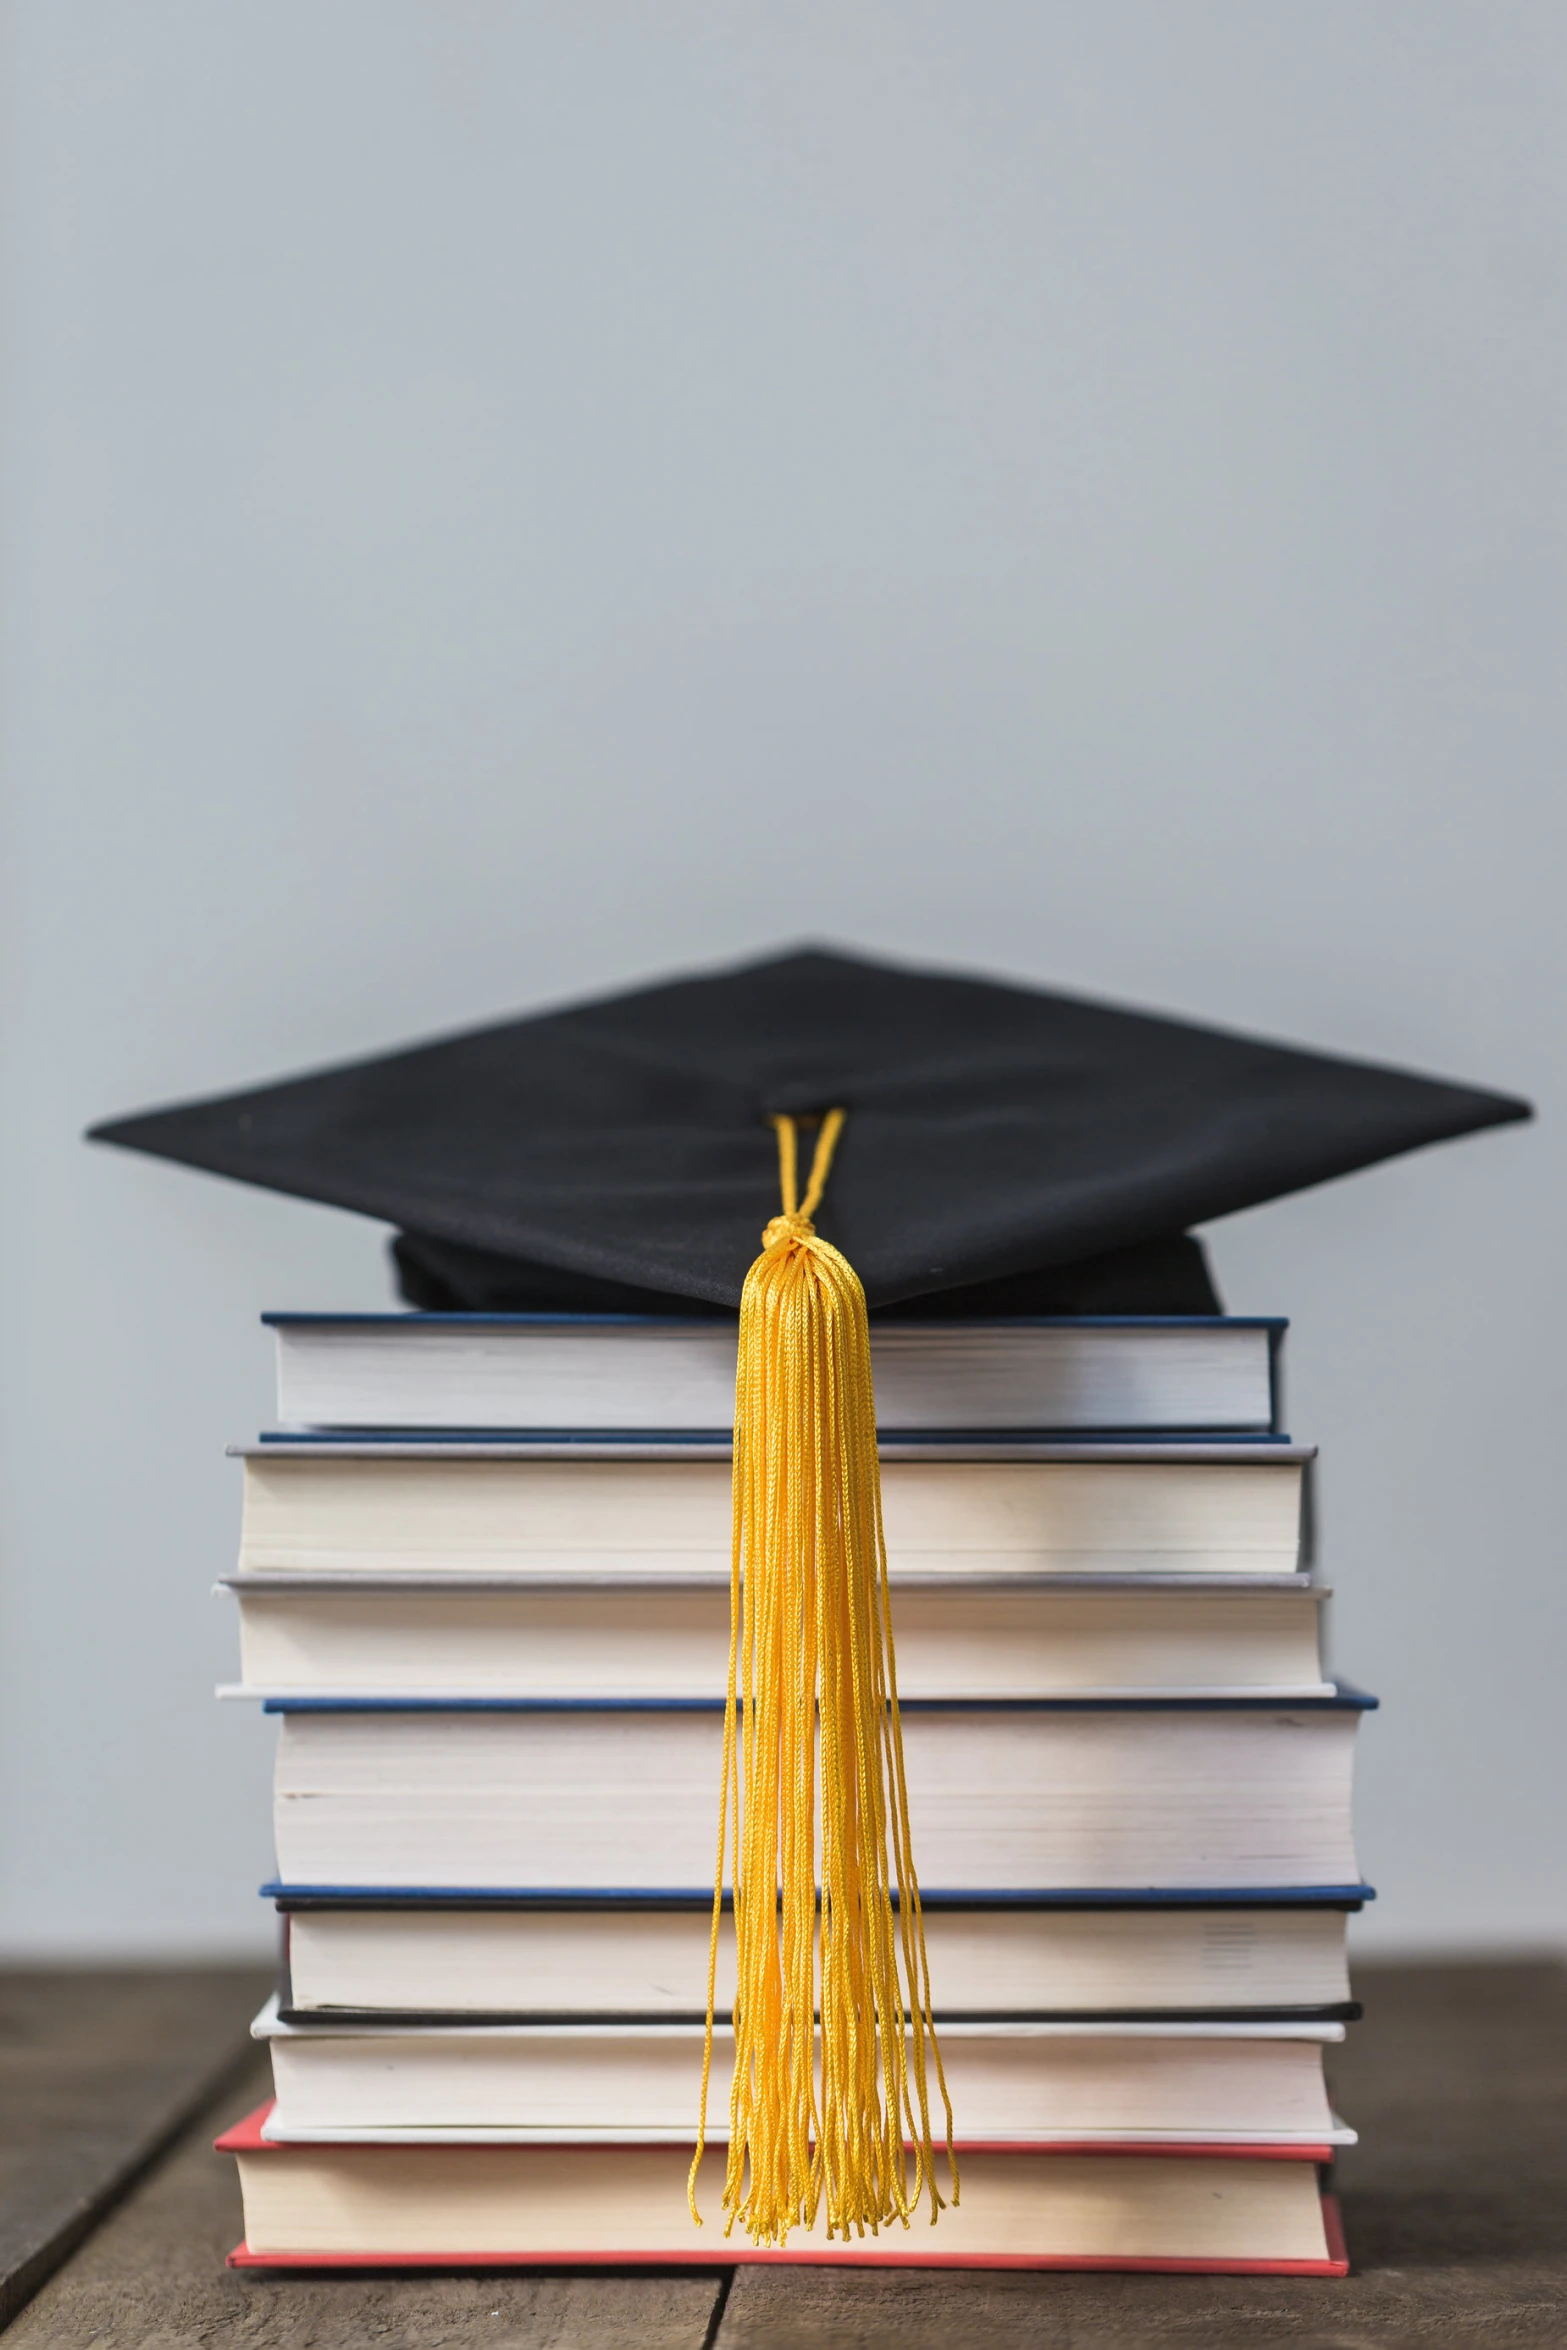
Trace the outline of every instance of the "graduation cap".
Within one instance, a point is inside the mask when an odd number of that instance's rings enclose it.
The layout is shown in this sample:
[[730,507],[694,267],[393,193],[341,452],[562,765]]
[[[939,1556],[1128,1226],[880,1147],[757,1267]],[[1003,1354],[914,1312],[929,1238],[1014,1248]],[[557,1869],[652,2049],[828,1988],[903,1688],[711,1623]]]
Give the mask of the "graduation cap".
[[1529,1115],[1517,1099],[1051,994],[810,951],[503,1025],[296,1080],[108,1124],[96,1136],[397,1223],[405,1293],[421,1304],[739,1309],[732,1633],[700,2116],[705,2134],[719,1912],[727,1851],[736,1938],[735,2059],[724,2209],[757,2243],[781,2243],[825,2201],[830,2237],[907,2219],[927,2194],[938,2215],[927,2059],[953,2136],[935,2031],[906,1798],[881,1509],[867,1303],[884,1311],[1199,1310],[1216,1303],[1186,1227],[1423,1144]]
[[405,1298],[426,1310],[733,1311],[777,1182],[770,1115],[848,1111],[821,1217],[879,1313],[1214,1312],[1218,1305],[1190,1227],[1420,1146],[1531,1114],[1520,1099],[1065,995],[807,950],[516,1020],[298,1078],[99,1124],[92,1137],[360,1213],[401,1228],[394,1247]]

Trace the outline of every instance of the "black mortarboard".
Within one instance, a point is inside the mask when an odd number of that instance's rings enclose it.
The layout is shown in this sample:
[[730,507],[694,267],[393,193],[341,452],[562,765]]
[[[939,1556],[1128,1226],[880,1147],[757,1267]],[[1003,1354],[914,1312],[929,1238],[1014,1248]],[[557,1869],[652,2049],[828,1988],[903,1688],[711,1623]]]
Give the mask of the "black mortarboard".
[[772,1112],[849,1111],[820,1222],[858,1271],[873,1310],[919,1299],[919,1312],[1215,1311],[1201,1254],[1184,1229],[1434,1141],[1530,1115],[1517,1098],[1061,995],[815,950],[515,1020],[297,1079],[100,1124],[92,1136],[393,1223],[405,1295],[418,1305],[467,1309],[700,1311],[735,1307],[778,1190]]

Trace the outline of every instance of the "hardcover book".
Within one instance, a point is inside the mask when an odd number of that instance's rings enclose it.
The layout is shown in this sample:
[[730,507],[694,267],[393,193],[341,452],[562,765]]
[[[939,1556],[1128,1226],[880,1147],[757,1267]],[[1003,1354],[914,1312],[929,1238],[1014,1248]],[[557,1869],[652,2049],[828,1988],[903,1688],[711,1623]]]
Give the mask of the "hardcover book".
[[684,2194],[691,2146],[368,2145],[271,2143],[262,2133],[270,2109],[263,2105],[216,2142],[238,2159],[247,2238],[230,2256],[230,2265],[261,2268],[482,2267],[620,2264],[694,2266],[759,2262],[1339,2276],[1348,2269],[1335,2208],[1319,2191],[1317,2166],[1331,2154],[1327,2146],[1063,2148],[1048,2152],[1004,2146],[959,2146],[962,2197],[932,2230],[926,2216],[862,2239],[828,2242],[822,2225],[793,2234],[783,2250],[758,2249],[717,2224],[721,2155],[697,2188],[707,2225],[693,2227]]

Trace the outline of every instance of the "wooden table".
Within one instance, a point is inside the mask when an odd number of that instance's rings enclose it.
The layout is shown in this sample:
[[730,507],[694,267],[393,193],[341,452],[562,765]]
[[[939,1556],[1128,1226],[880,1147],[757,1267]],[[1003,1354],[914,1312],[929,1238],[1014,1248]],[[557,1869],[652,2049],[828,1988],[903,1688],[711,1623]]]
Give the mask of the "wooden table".
[[1341,2168],[1353,2276],[1343,2282],[899,2271],[769,2270],[284,2278],[225,2271],[222,2257],[241,2231],[232,2164],[209,2153],[210,2135],[263,2093],[264,2068],[244,2058],[239,2035],[264,1986],[244,1973],[0,1977],[0,2256],[16,2276],[5,2349],[186,2350],[232,2344],[248,2350],[523,2350],[789,2350],[796,2345],[958,2350],[971,2343],[1043,2350],[1200,2350],[1242,2342],[1251,2350],[1560,2350],[1567,2330],[1567,1969],[1525,1963],[1363,1970],[1358,1986],[1368,2011],[1337,2063],[1337,2096],[1364,2136]]

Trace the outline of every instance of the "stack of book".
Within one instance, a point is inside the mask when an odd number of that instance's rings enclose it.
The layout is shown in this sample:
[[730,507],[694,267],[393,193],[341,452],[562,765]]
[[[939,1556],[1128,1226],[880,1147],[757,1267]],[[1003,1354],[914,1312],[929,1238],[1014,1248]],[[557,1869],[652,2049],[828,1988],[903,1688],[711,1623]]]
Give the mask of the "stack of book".
[[[239,1690],[281,1717],[274,1821],[287,1958],[282,1988],[254,2028],[270,2044],[276,2099],[219,2141],[238,2155],[248,2235],[235,2260],[270,2266],[779,2259],[1341,2273],[1344,2259],[1320,2171],[1350,2135],[1328,2105],[1322,2055],[1351,2019],[1344,1925],[1364,1898],[1351,1843],[1350,1764],[1364,1697],[1323,1677],[1318,1588],[1301,1545],[1309,1451],[1278,1432],[1279,1323],[1230,1319],[885,1323],[872,1334],[908,1792],[935,2007],[962,2168],[958,2206],[846,2245],[802,2228],[780,2255],[722,2234],[720,2154],[698,2190],[708,2224],[695,2231],[685,2201],[698,2104],[729,1628],[732,1321],[401,1315],[277,1318],[280,1432],[246,1451]],[[724,2137],[729,2045],[718,2031],[710,2135]]]

